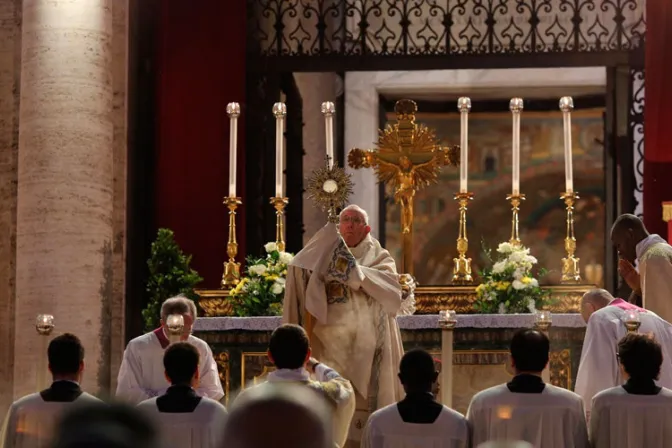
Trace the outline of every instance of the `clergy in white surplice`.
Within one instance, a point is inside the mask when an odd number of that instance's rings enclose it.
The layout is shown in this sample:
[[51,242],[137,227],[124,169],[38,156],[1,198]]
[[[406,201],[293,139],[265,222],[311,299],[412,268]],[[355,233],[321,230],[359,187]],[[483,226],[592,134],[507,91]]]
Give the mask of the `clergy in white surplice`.
[[593,398],[593,409],[590,422],[590,435],[593,448],[669,448],[672,444],[672,390],[654,384],[660,373],[664,356],[660,345],[651,335],[635,334],[628,334],[618,344],[620,367],[625,384],[602,391]]
[[[312,353],[309,340],[305,330],[301,326],[290,324],[284,324],[274,330],[270,338],[268,350],[268,358],[276,369],[267,375],[267,383],[271,383],[275,386],[285,384],[302,385],[315,392],[326,402],[331,410],[332,431],[335,446],[342,447],[346,445],[350,425],[355,409],[355,396],[353,388],[350,382],[333,369],[312,357]],[[240,392],[235,402],[244,401],[250,389]],[[264,383],[251,389],[267,387]]]
[[517,331],[511,342],[511,366],[515,373],[514,378],[508,383],[487,389],[475,395],[470,404],[467,415],[472,431],[472,442],[474,447],[487,441],[519,440],[529,442],[536,448],[582,448],[589,447],[587,429],[581,397],[570,391],[544,383],[540,375],[549,361],[549,337],[538,331],[526,329]]
[[63,413],[76,406],[96,403],[103,404],[100,400],[82,391],[80,384],[84,367],[84,349],[80,341],[76,336],[67,333],[56,337],[50,342],[47,353],[50,371],[53,377],[53,382],[49,388],[37,393],[26,396],[13,403],[6,416],[0,441],[2,448],[39,448],[51,446],[56,423]]
[[191,343],[200,353],[199,376],[199,386],[195,391],[200,395],[218,401],[223,398],[224,394],[218,373],[218,369],[211,350],[207,343],[191,334],[193,324],[197,316],[196,306],[193,301],[182,296],[166,299],[161,308],[161,326],[155,330],[131,340],[125,350],[119,373],[116,393],[117,397],[133,404],[137,404],[147,399],[159,396],[165,392],[170,385],[165,376],[165,370],[163,364],[164,350],[171,344],[164,328],[167,316],[174,314],[182,315],[184,319],[184,331],[180,340]]
[[576,381],[575,391],[583,398],[588,420],[590,416],[593,397],[599,392],[622,384],[624,380],[621,374],[617,357],[617,343],[627,332],[623,322],[625,311],[637,311],[640,321],[639,333],[652,333],[663,347],[663,364],[658,384],[672,389],[672,325],[651,311],[640,308],[621,299],[614,299],[607,290],[597,289],[587,292],[582,299],[582,315],[587,325]]
[[357,403],[349,437],[353,444],[359,444],[361,432],[371,412],[398,401],[402,396],[401,385],[395,373],[403,352],[400,333],[396,320],[396,314],[413,313],[413,286],[402,290],[394,259],[371,234],[366,212],[357,206],[351,205],[341,211],[338,226],[331,223],[322,228],[294,258],[289,265],[284,301],[283,322],[298,324],[304,327],[308,333],[314,355],[351,381],[355,390]]
[[432,392],[433,386],[437,381],[438,373],[435,368],[435,362],[429,354],[422,350],[411,350],[404,355],[400,363],[399,376],[406,393],[405,398],[399,402],[383,408],[373,413],[366,425],[362,439],[362,448],[468,448],[469,444],[469,430],[467,421],[463,415],[437,402]]
[[672,247],[663,238],[655,234],[649,234],[641,220],[635,215],[625,214],[616,219],[611,231],[611,239],[619,254],[619,271],[635,294],[641,297],[643,307],[654,312],[668,322],[672,322]]
[[163,395],[143,401],[137,407],[151,417],[159,429],[162,439],[162,446],[166,448],[215,448],[219,446],[227,417],[227,412],[224,406],[218,402],[208,398],[197,395],[195,390],[199,382],[199,362],[200,354],[194,346],[187,342],[178,342],[172,344],[166,349],[163,362],[165,369],[165,376],[170,381],[171,385]]

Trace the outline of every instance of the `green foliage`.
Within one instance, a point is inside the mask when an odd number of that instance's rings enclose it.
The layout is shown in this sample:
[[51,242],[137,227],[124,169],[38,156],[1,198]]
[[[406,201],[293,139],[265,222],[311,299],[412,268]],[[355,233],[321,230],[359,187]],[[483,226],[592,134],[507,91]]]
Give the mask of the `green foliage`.
[[149,270],[149,276],[146,287],[148,298],[148,304],[142,312],[146,330],[150,331],[158,326],[160,321],[160,309],[163,302],[169,298],[181,294],[197,302],[199,297],[194,291],[194,287],[203,280],[196,271],[190,268],[191,257],[184,254],[174,238],[174,234],[171,230],[163,228],[158,230],[157,239],[152,243],[151,256],[147,263]]
[[265,245],[266,256],[262,258],[251,256],[246,259],[246,276],[242,278],[239,284],[230,291],[228,299],[232,304],[233,311],[238,316],[244,317],[249,316],[267,316],[282,315],[283,301],[288,264],[294,256],[290,253],[278,251],[276,243],[269,243]]
[[[550,293],[541,288],[538,281],[532,274],[532,268],[537,262],[536,258],[529,254],[529,250],[523,246],[516,246],[509,243],[501,243],[497,249],[498,259],[490,269],[485,270],[481,273],[482,283],[476,288],[477,298],[473,306],[478,312],[492,314],[531,313],[538,309],[542,309],[550,304]],[[484,248],[484,256],[492,262],[492,254],[490,250]],[[546,274],[545,270],[541,269],[538,274],[542,276]]]

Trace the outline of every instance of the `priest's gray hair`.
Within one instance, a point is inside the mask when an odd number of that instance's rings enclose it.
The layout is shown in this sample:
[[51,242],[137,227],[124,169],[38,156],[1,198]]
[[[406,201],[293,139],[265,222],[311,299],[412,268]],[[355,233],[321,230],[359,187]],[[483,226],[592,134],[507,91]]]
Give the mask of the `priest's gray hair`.
[[[332,414],[326,400],[316,394],[314,390],[303,385],[280,382],[267,382],[255,387],[250,388],[241,393],[233,404],[223,432],[223,439],[218,446],[229,448],[261,448],[276,447],[307,448],[332,448],[334,444],[332,429]],[[301,431],[291,429],[301,427]]]
[[369,224],[369,219],[368,214],[364,209],[359,206],[355,204],[351,204],[342,209],[342,210],[339,215],[339,219],[344,213],[345,212],[350,211],[354,211],[358,213],[362,216],[364,220],[364,224],[367,225]]
[[182,315],[187,314],[191,315],[194,320],[197,318],[197,309],[193,300],[189,299],[183,295],[177,295],[179,296],[172,297],[164,301],[161,307],[160,317],[164,320],[171,314],[178,314]]
[[614,298],[610,292],[604,289],[596,288],[588,291],[583,295],[582,299],[582,303],[590,303],[599,307],[603,307],[609,304]]

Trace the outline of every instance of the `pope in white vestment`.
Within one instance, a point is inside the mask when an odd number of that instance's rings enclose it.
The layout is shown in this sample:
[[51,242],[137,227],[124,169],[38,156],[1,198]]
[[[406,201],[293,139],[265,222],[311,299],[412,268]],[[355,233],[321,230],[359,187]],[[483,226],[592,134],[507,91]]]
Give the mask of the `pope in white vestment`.
[[[625,280],[635,293],[642,297],[642,307],[654,312],[668,322],[672,322],[672,247],[660,235],[649,234],[641,220],[633,215],[626,214],[619,217],[613,225],[611,233],[611,240],[620,254],[619,269]],[[638,270],[633,266],[638,263]]]
[[357,404],[348,439],[356,443],[361,439],[361,432],[371,412],[395,402],[402,398],[402,389],[395,372],[403,353],[400,332],[396,322],[397,313],[413,313],[412,288],[408,294],[403,294],[393,257],[371,236],[366,214],[360,207],[350,205],[341,212],[339,226],[330,223],[323,227],[293,259],[289,266],[284,301],[283,322],[299,324],[307,330],[314,356],[339,372],[353,384],[356,394]]
[[198,394],[217,401],[221,400],[224,395],[218,372],[217,366],[210,348],[206,342],[190,334],[193,322],[196,317],[196,307],[192,301],[183,297],[175,297],[167,300],[161,308],[162,324],[158,329],[131,340],[126,348],[118,376],[117,397],[133,404],[137,404],[147,399],[155,397],[164,393],[170,385],[166,379],[163,358],[165,350],[170,344],[164,328],[164,321],[167,316],[173,314],[180,314],[184,316],[185,328],[181,340],[191,343],[199,352],[200,356],[199,372],[200,384],[197,390]]
[[638,312],[641,324],[639,333],[651,333],[662,346],[663,352],[663,363],[658,385],[672,389],[672,325],[651,311],[640,308],[621,299],[615,299],[606,290],[593,290],[586,293],[582,300],[582,316],[588,321],[576,381],[575,391],[583,398],[586,413],[589,419],[593,397],[599,392],[622,384],[624,380],[620,372],[616,351],[619,340],[626,335],[627,331],[623,323],[623,317],[626,311]]
[[628,380],[622,385],[599,392],[593,399],[592,412],[590,422],[590,434],[592,446],[596,448],[668,448],[672,443],[672,390],[654,385],[654,380],[660,372],[663,356],[660,344],[648,335],[638,334],[629,334],[618,343],[619,358],[622,375]]

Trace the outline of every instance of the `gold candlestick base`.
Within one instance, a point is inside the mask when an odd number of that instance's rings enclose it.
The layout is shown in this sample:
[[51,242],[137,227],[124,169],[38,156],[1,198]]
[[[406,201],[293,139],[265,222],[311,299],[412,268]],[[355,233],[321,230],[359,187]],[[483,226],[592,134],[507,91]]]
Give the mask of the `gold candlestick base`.
[[240,281],[240,264],[234,260],[237,255],[238,247],[236,236],[236,222],[235,220],[237,207],[242,204],[241,198],[237,197],[225,197],[223,202],[229,210],[229,236],[227,244],[227,253],[229,260],[224,263],[224,272],[222,277],[221,286],[224,289],[229,289],[233,286],[237,285]]
[[455,194],[454,199],[458,201],[459,207],[460,221],[457,242],[457,247],[458,257],[453,259],[454,263],[454,272],[452,280],[453,284],[460,285],[468,285],[473,283],[473,278],[471,268],[471,258],[467,258],[466,255],[468,248],[468,242],[466,226],[466,215],[468,202],[473,199],[473,193],[469,192]]
[[505,198],[510,201],[512,208],[512,226],[511,237],[509,243],[515,246],[521,246],[521,241],[519,235],[519,209],[520,205],[525,199],[525,194],[516,194],[512,193]]
[[567,255],[562,261],[562,272],[561,283],[580,283],[581,279],[579,263],[580,259],[575,257],[576,245],[576,240],[574,234],[574,224],[573,213],[575,201],[579,199],[578,192],[564,192],[560,198],[566,203],[566,223],[567,227],[566,232],[566,236],[564,244]]
[[270,202],[274,207],[276,211],[276,243],[279,251],[281,252],[285,250],[284,232],[284,210],[288,202],[288,197],[270,197]]

